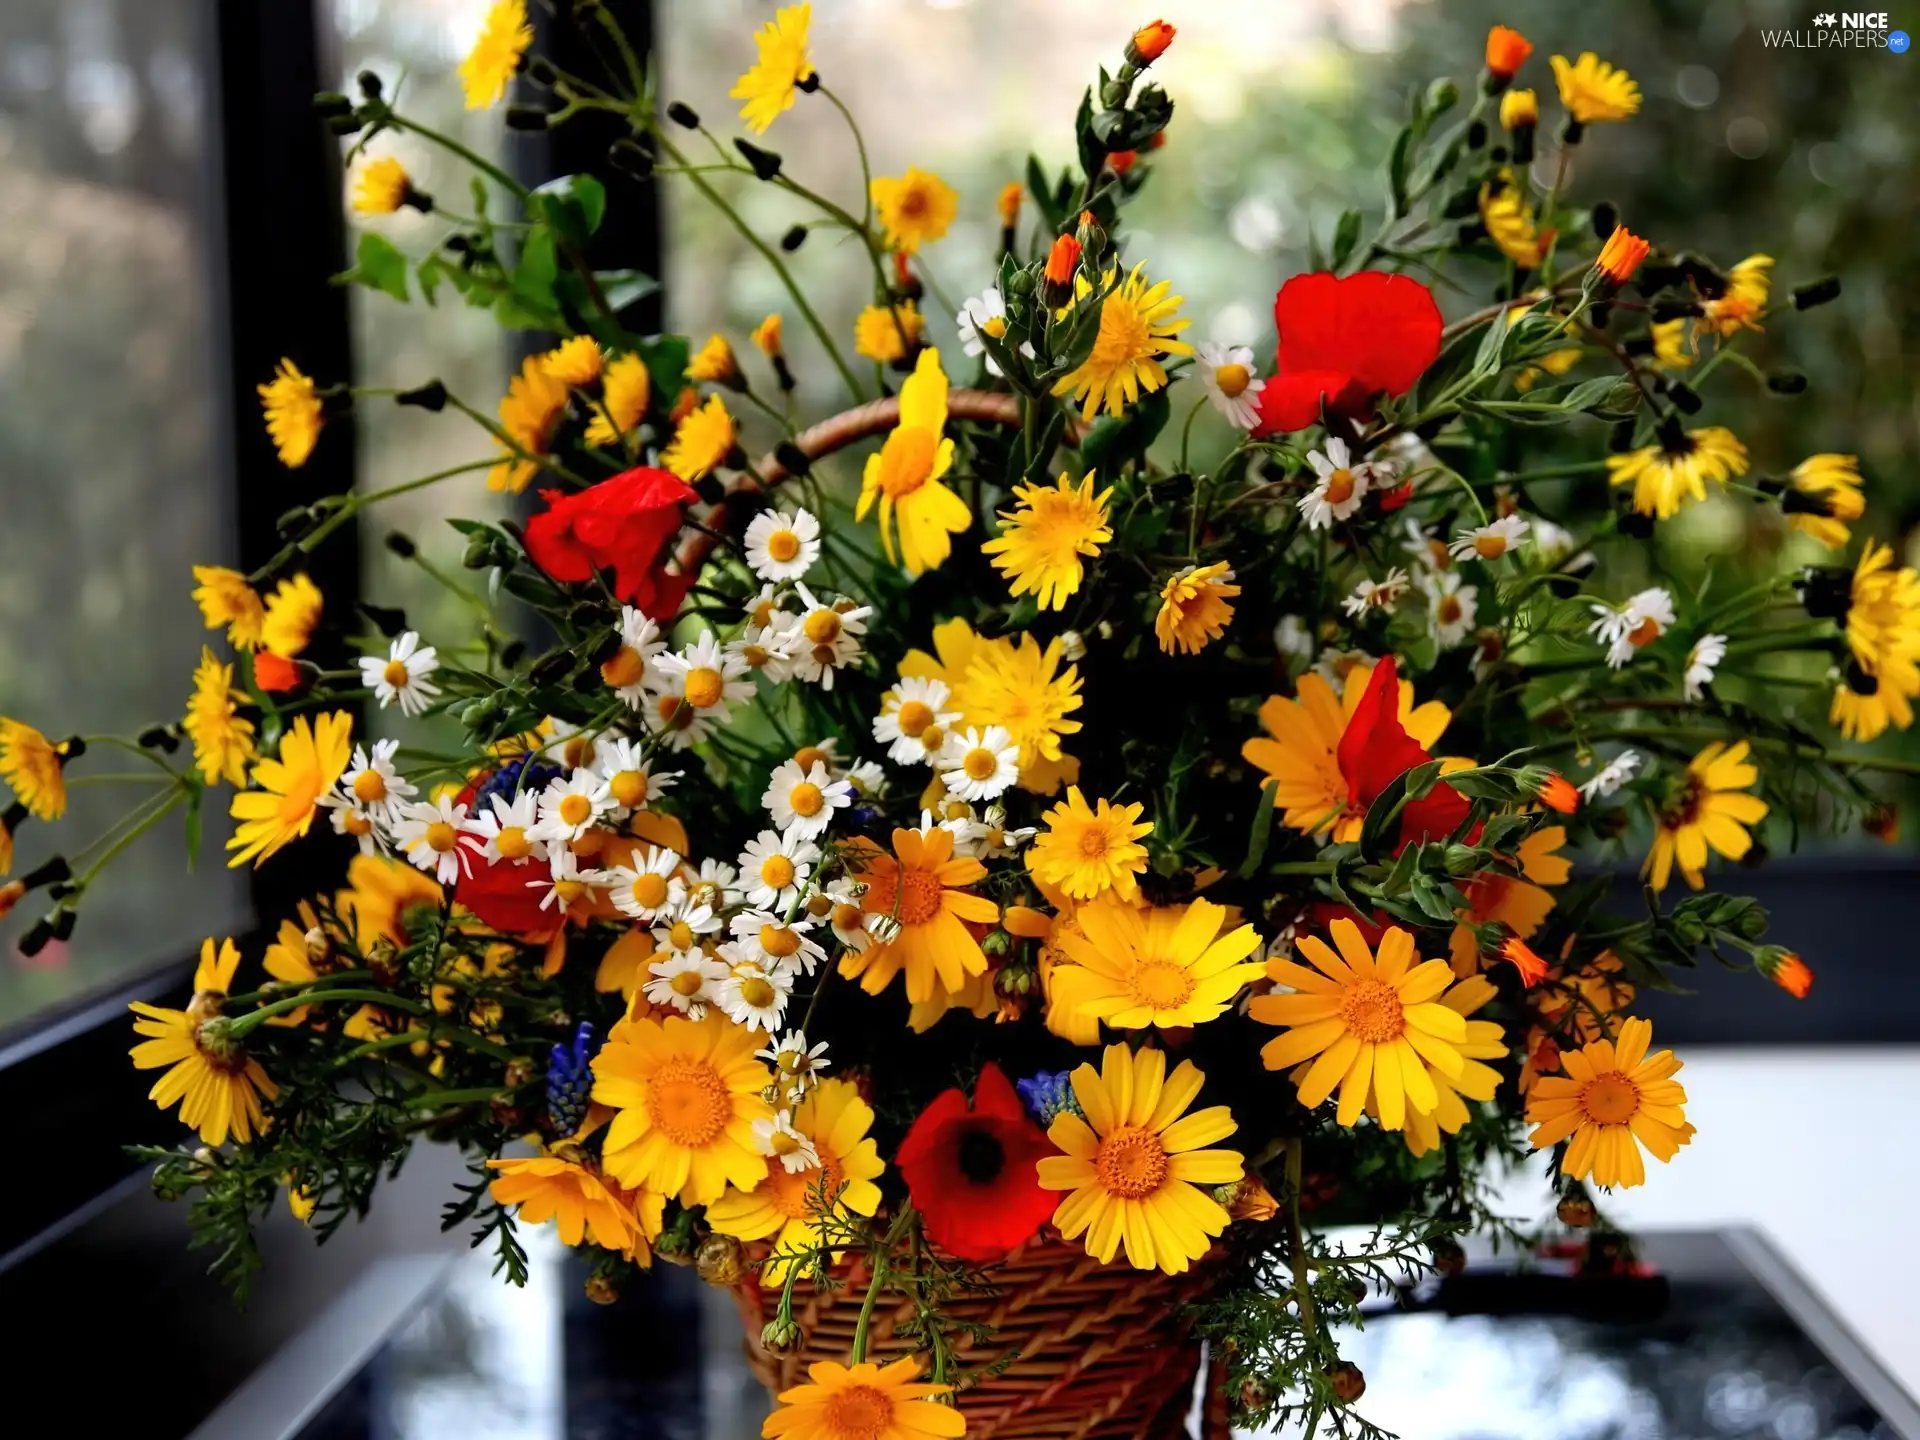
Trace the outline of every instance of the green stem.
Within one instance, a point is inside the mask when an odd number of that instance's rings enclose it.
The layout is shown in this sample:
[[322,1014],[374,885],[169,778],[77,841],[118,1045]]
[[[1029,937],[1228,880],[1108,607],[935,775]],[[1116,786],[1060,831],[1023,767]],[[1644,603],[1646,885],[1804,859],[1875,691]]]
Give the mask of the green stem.
[[181,804],[187,794],[183,785],[169,791],[165,796],[155,797],[145,803],[150,812],[120,835],[74,882],[77,889],[84,891],[109,863],[138,840]]
[[445,1108],[460,1105],[488,1102],[498,1095],[507,1093],[504,1086],[490,1086],[456,1090],[443,1090],[431,1092],[414,1097],[404,1102],[408,1108]]
[[1312,1295],[1300,1208],[1304,1163],[1304,1145],[1299,1137],[1290,1137],[1286,1142],[1286,1181],[1288,1192],[1288,1221],[1294,1294],[1303,1338],[1311,1346],[1316,1340],[1317,1322]]
[[530,195],[530,190],[504,171],[469,148],[438,131],[388,110],[386,117],[387,123],[399,129],[410,131],[458,156],[524,202]]

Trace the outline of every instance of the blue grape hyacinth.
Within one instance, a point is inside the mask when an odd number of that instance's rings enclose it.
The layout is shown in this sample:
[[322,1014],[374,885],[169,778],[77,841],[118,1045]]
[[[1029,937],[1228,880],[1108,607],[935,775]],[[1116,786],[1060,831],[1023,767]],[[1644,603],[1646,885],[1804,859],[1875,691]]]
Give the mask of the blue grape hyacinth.
[[571,1045],[557,1045],[552,1048],[546,1080],[546,1099],[548,1114],[555,1136],[574,1135],[585,1121],[593,1079],[591,1061],[598,1048],[592,1023],[581,1021]]
[[1056,1116],[1064,1112],[1082,1115],[1078,1101],[1071,1088],[1068,1070],[1053,1072],[1041,1071],[1031,1078],[1016,1080],[1016,1088],[1029,1112],[1041,1127],[1049,1126]]

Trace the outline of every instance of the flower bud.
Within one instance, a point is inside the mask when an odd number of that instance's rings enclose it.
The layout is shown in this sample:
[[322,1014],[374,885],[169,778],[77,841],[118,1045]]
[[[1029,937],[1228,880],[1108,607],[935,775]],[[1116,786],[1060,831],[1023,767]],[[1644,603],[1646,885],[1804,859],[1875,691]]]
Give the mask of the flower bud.
[[783,161],[779,154],[755,145],[743,138],[736,137],[733,143],[736,149],[749,164],[757,178],[763,182],[772,180],[779,175]]
[[1050,307],[1057,307],[1066,303],[1073,295],[1073,278],[1079,264],[1082,249],[1081,242],[1073,235],[1060,235],[1054,240],[1045,265],[1044,274],[1043,300]]
[[1772,393],[1784,396],[1792,396],[1804,393],[1808,387],[1808,378],[1803,372],[1783,369],[1769,372],[1766,378],[1767,389]]
[[366,951],[365,957],[374,983],[382,988],[391,989],[397,982],[400,976],[397,947],[389,937],[383,935],[376,938]]
[[1149,67],[1169,48],[1176,35],[1175,27],[1161,19],[1156,19],[1135,32],[1126,46],[1126,61],[1138,70]]
[[784,233],[780,242],[780,247],[784,252],[792,253],[798,250],[804,243],[808,234],[807,226],[800,224],[795,224]]
[[789,1316],[777,1317],[764,1326],[761,1335],[761,1343],[763,1348],[773,1353],[787,1353],[797,1349],[804,1339],[804,1333],[798,1323]]
[[678,125],[690,130],[698,129],[701,123],[698,113],[689,106],[681,102],[676,101],[669,104],[667,111],[668,118]]
[[1443,1238],[1434,1242],[1431,1247],[1431,1264],[1437,1273],[1449,1276],[1462,1273],[1466,1267],[1466,1254],[1455,1240]]
[[702,1240],[694,1251],[694,1266],[700,1278],[710,1284],[725,1288],[738,1284],[745,1276],[748,1268],[744,1245],[735,1237],[714,1233]]
[[1506,89],[1515,75],[1532,53],[1533,47],[1524,35],[1504,25],[1493,25],[1488,32],[1484,54],[1485,71],[1481,83],[1488,94],[1496,94]]
[[643,181],[651,178],[654,172],[655,160],[653,153],[632,139],[622,137],[609,146],[608,161],[611,166],[630,178]]
[[507,129],[525,132],[543,132],[549,128],[550,116],[547,111],[534,106],[515,104],[507,107],[505,118]]
[[1341,1360],[1326,1371],[1326,1378],[1336,1399],[1343,1405],[1350,1405],[1362,1397],[1366,1388],[1364,1376],[1357,1366]]
[[334,949],[331,938],[322,926],[316,924],[308,929],[303,936],[304,949],[309,965],[318,973],[323,971],[330,963],[333,957]]
[[1591,1227],[1596,1222],[1597,1212],[1591,1201],[1580,1195],[1569,1195],[1560,1201],[1557,1208],[1557,1215],[1561,1222],[1571,1228],[1582,1229]]
[[603,1273],[595,1273],[586,1280],[583,1288],[586,1298],[592,1303],[603,1306],[615,1303],[620,1297],[620,1289],[613,1277]]
[[1803,311],[1832,301],[1841,295],[1841,282],[1838,276],[1831,276],[1794,288],[1790,295],[1795,309]]
[[1598,298],[1630,280],[1650,251],[1650,244],[1622,225],[1614,229],[1608,236],[1592,269],[1588,274],[1585,286],[1589,295]]
[[431,413],[437,413],[444,409],[447,401],[447,392],[443,383],[436,378],[422,385],[398,393],[394,398],[396,404],[423,409]]
[[1798,954],[1780,947],[1768,946],[1755,954],[1756,969],[1796,999],[1804,999],[1810,991],[1814,978],[1814,973]]

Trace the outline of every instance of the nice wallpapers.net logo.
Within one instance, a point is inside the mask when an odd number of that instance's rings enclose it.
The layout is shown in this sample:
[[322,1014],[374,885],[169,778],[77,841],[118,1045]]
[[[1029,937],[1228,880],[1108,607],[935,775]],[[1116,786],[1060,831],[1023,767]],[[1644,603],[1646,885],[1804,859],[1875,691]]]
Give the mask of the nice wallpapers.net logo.
[[1762,30],[1763,43],[1768,48],[1795,49],[1854,49],[1882,50],[1903,55],[1911,46],[1907,31],[1891,28],[1889,12],[1822,12],[1813,16],[1810,28],[1789,30]]

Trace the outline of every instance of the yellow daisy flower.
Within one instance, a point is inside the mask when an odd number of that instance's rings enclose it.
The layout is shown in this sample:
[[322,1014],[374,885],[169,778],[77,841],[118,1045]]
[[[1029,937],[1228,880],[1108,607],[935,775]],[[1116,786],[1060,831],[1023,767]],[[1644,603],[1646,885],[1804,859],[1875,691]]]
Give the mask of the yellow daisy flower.
[[1243,1179],[1243,1156],[1231,1150],[1208,1148],[1238,1129],[1226,1105],[1186,1113],[1205,1079],[1192,1062],[1183,1062],[1167,1076],[1165,1052],[1117,1044],[1106,1047],[1100,1072],[1084,1063],[1071,1072],[1070,1082],[1084,1119],[1069,1110],[1055,1116],[1048,1136],[1065,1154],[1038,1161],[1038,1181],[1046,1189],[1070,1191],[1054,1214],[1054,1223],[1068,1241],[1086,1235],[1085,1250],[1105,1265],[1124,1244],[1129,1265],[1179,1275],[1204,1256],[1230,1220],[1208,1191]]
[[1656,892],[1667,888],[1676,859],[1688,886],[1701,890],[1709,849],[1737,862],[1752,846],[1747,827],[1756,825],[1767,815],[1770,806],[1759,797],[1745,792],[1758,781],[1758,771],[1748,760],[1749,742],[1741,741],[1731,746],[1718,742],[1707,745],[1690,763],[1678,788],[1658,814],[1654,842],[1641,871]]
[[1534,215],[1521,188],[1516,184],[1510,171],[1503,171],[1497,179],[1482,185],[1478,197],[1479,211],[1489,237],[1500,251],[1522,269],[1537,269],[1544,255],[1545,244],[1538,230]]
[[1844,548],[1850,537],[1849,522],[1860,519],[1865,507],[1858,457],[1853,455],[1825,453],[1810,456],[1791,471],[1788,477],[1791,487],[1800,494],[1818,497],[1824,513],[1813,514],[1789,508],[1789,523],[1829,549]]
[[321,592],[305,572],[281,580],[273,593],[266,601],[260,636],[263,647],[273,654],[288,659],[296,657],[306,649],[322,617],[324,602]]
[[1061,737],[1081,732],[1082,721],[1066,718],[1083,705],[1077,668],[1064,662],[1064,646],[1057,636],[1042,647],[1031,635],[1022,634],[1016,643],[1005,640],[983,641],[969,654],[952,694],[967,725],[1001,725],[1019,747],[1019,787],[1040,794],[1054,794],[1062,780],[1077,776],[1077,764],[1061,750]]
[[253,723],[237,714],[238,706],[232,686],[232,665],[222,663],[204,646],[194,677],[194,686],[182,724],[193,745],[195,763],[207,785],[223,780],[236,787],[244,785],[247,767],[256,759]]
[[1914,718],[1913,701],[1920,693],[1920,669],[1910,660],[1886,667],[1881,674],[1870,672],[1856,662],[1849,663],[1832,697],[1828,722],[1851,740],[1866,742],[1876,739],[1890,727],[1904,730],[1911,727]]
[[651,399],[651,378],[643,359],[637,355],[622,354],[607,362],[603,371],[601,403],[592,409],[584,437],[587,445],[600,446],[616,443],[635,429],[644,418]]
[[1168,383],[1159,356],[1193,354],[1191,345],[1172,338],[1192,322],[1174,316],[1184,297],[1170,296],[1170,281],[1148,284],[1142,263],[1103,299],[1098,332],[1091,352],[1081,365],[1054,384],[1053,395],[1070,394],[1081,403],[1081,418],[1090,421],[1100,409],[1116,416],[1138,400],[1142,392],[1155,392]]
[[1102,797],[1096,808],[1089,806],[1078,786],[1069,786],[1067,797],[1045,813],[1046,826],[1026,850],[1025,863],[1035,876],[1075,900],[1090,900],[1110,892],[1121,900],[1131,900],[1137,893],[1136,876],[1146,871],[1147,851],[1137,840],[1153,831],[1153,823],[1140,820],[1144,807],[1140,802],[1115,806]]
[[499,426],[512,441],[496,440],[502,456],[488,473],[488,489],[497,492],[522,493],[541,467],[537,459],[548,454],[568,404],[567,384],[549,372],[543,356],[528,356],[519,373],[510,380],[508,392],[498,404]]
[[739,378],[739,370],[737,360],[730,344],[724,337],[716,333],[712,335],[690,359],[687,372],[688,378],[697,383],[731,384]]
[[266,428],[282,464],[290,468],[301,467],[310,456],[318,440],[324,421],[323,407],[314,381],[299,370],[290,359],[281,358],[272,381],[256,386],[262,405]]
[[768,360],[779,360],[784,355],[783,340],[783,317],[777,312],[767,315],[751,333],[751,342]]
[[133,1001],[135,1034],[146,1037],[129,1052],[135,1069],[167,1068],[148,1095],[163,1111],[179,1102],[181,1122],[197,1131],[204,1144],[219,1148],[230,1137],[244,1145],[266,1129],[263,1101],[277,1098],[277,1087],[257,1061],[248,1057],[242,1045],[229,1036],[221,1011],[241,956],[229,938],[217,947],[210,937],[204,941],[194,979],[194,998],[184,1011]]
[[402,861],[380,856],[355,855],[349,864],[346,888],[335,893],[335,912],[351,925],[357,946],[363,952],[382,936],[403,949],[412,939],[408,918],[411,912],[439,912],[445,904],[444,891],[432,877]]
[[63,769],[64,759],[63,747],[55,745],[34,727],[0,715],[0,777],[6,780],[18,800],[37,818],[48,821],[57,820],[64,814],[67,798]]
[[[942,435],[947,416],[948,383],[936,349],[922,350],[914,371],[901,386],[898,423],[877,454],[867,457],[855,519],[863,521],[877,499],[880,536],[889,561],[902,560],[911,574],[917,575],[942,564],[951,551],[951,535],[965,531],[972,523],[972,513],[964,501],[940,481],[953,464],[954,442]],[[899,535],[897,558],[894,537],[896,519]]]
[[1002,534],[980,546],[982,552],[994,557],[992,563],[1009,578],[1012,597],[1034,594],[1041,609],[1060,610],[1079,588],[1085,572],[1084,560],[1098,557],[1101,545],[1113,539],[1107,511],[1111,488],[1094,494],[1094,473],[1090,470],[1077,485],[1062,475],[1052,487],[1035,484],[1016,485],[1014,492],[1019,504],[1013,512],[999,512]]
[[1195,654],[1223,633],[1235,611],[1229,600],[1242,592],[1234,583],[1234,571],[1223,562],[1204,566],[1188,566],[1170,578],[1161,591],[1162,605],[1155,618],[1155,634],[1162,652]]
[[724,462],[736,445],[735,424],[720,396],[712,394],[703,405],[692,410],[679,422],[671,443],[661,455],[662,465],[689,485],[702,478]]
[[414,190],[407,172],[400,160],[389,156],[368,159],[358,170],[352,204],[354,211],[367,214],[393,214],[406,203]]
[[1650,326],[1650,337],[1652,341],[1654,362],[1657,368],[1664,370],[1675,370],[1689,368],[1695,359],[1689,340],[1688,322],[1684,317],[1669,321],[1657,322]]
[[897,177],[875,177],[871,183],[871,194],[889,249],[912,256],[922,245],[942,238],[958,212],[958,193],[938,176],[910,165],[904,175]]
[[914,303],[909,300],[887,305],[867,305],[856,318],[854,332],[855,349],[859,355],[890,365],[913,353],[920,345],[924,329],[924,319]]
[[1463,1073],[1466,1023],[1460,1012],[1435,1002],[1454,978],[1446,960],[1419,961],[1411,934],[1395,925],[1383,934],[1376,958],[1354,921],[1340,917],[1328,927],[1339,954],[1316,936],[1301,935],[1297,948],[1314,969],[1275,956],[1267,964],[1268,977],[1293,991],[1254,997],[1248,1011],[1257,1022],[1292,1027],[1261,1050],[1267,1069],[1287,1070],[1310,1058],[1314,1062],[1298,1082],[1298,1099],[1310,1109],[1319,1106],[1338,1088],[1337,1124],[1352,1127],[1371,1101],[1385,1130],[1404,1130],[1408,1111],[1431,1115],[1440,1103],[1433,1072],[1454,1081]]
[[[300,901],[296,918],[283,919],[262,957],[262,968],[273,979],[295,985],[310,983],[320,977],[308,945],[307,936],[317,925],[317,916],[310,902]],[[303,1024],[312,1010],[311,1006],[303,1005],[294,1010],[270,1017],[264,1023],[270,1026],[290,1028]]]
[[346,711],[319,715],[311,723],[306,715],[297,716],[280,741],[278,757],[258,760],[251,773],[251,788],[238,792],[231,801],[230,814],[239,823],[226,848],[236,852],[228,861],[230,869],[251,861],[257,866],[293,840],[309,832],[318,801],[340,779],[349,761],[352,718]]
[[1121,1029],[1194,1026],[1218,1017],[1242,988],[1265,972],[1261,962],[1243,963],[1261,944],[1253,926],[1243,924],[1223,935],[1228,911],[1202,898],[1183,906],[1138,909],[1111,896],[1075,910],[1076,927],[1058,941],[1072,963],[1054,972],[1054,1003]]
[[1682,1086],[1672,1078],[1683,1066],[1670,1049],[1650,1054],[1651,1022],[1636,1017],[1625,1022],[1617,1041],[1598,1039],[1578,1050],[1562,1051],[1560,1058],[1564,1076],[1544,1076],[1535,1082],[1525,1117],[1537,1127],[1528,1139],[1536,1150],[1571,1140],[1561,1166],[1562,1175],[1571,1180],[1588,1179],[1605,1188],[1635,1186],[1646,1181],[1641,1146],[1665,1164],[1691,1139],[1695,1129],[1684,1118],[1686,1095]]
[[537,358],[548,376],[566,386],[577,389],[586,387],[601,377],[605,364],[605,357],[597,341],[591,335],[573,336]]
[[1538,124],[1538,99],[1535,91],[1531,89],[1510,89],[1502,97],[1499,108],[1498,117],[1503,128],[1511,133]]
[[657,955],[657,945],[650,930],[643,926],[633,926],[624,932],[604,953],[596,970],[594,987],[597,992],[608,993],[618,990],[628,1000],[651,978],[649,967]]
[[728,96],[747,102],[740,109],[741,120],[755,133],[764,134],[776,117],[793,105],[797,88],[815,74],[807,49],[811,12],[810,3],[783,7],[753,34],[759,57],[754,65],[742,74]]
[[918,1440],[922,1437],[962,1437],[967,1431],[966,1421],[958,1409],[935,1400],[953,1393],[949,1385],[914,1383],[922,1368],[920,1358],[910,1355],[883,1367],[872,1361],[848,1366],[826,1360],[809,1366],[809,1383],[778,1393],[779,1407],[763,1423],[762,1436],[785,1440]]
[[1744,329],[1760,331],[1759,317],[1766,307],[1770,292],[1770,272],[1775,259],[1763,254],[1755,254],[1738,263],[1729,273],[1727,290],[1719,296],[1704,300],[1701,306],[1703,313],[1696,322],[1696,331],[1724,337]]
[[666,1196],[645,1191],[631,1193],[606,1177],[592,1162],[559,1154],[543,1154],[534,1157],[490,1159],[486,1166],[497,1173],[488,1190],[498,1204],[516,1206],[520,1222],[538,1225],[554,1219],[562,1243],[576,1248],[586,1241],[628,1257],[648,1269],[652,1261],[651,1243],[662,1231]]
[[767,1178],[767,1160],[757,1152],[752,1123],[772,1116],[760,1093],[772,1083],[771,1073],[755,1057],[757,1033],[734,1024],[716,1010],[698,1022],[676,1015],[660,1020],[641,1018],[620,1022],[593,1061],[593,1100],[616,1109],[605,1139],[603,1169],[625,1186],[678,1197],[684,1205],[706,1205],[721,1198],[729,1184],[750,1191]]
[[[873,1217],[882,1198],[876,1180],[886,1169],[870,1131],[875,1116],[853,1082],[841,1079],[826,1079],[810,1090],[791,1114],[792,1128],[811,1142],[818,1163],[791,1170],[785,1162],[769,1165],[766,1178],[749,1192],[733,1187],[707,1207],[706,1219],[715,1231],[747,1241],[769,1241],[773,1254],[759,1270],[763,1286],[781,1286],[796,1258],[822,1244],[826,1215]],[[829,1208],[824,1215],[818,1202],[823,1189]]]
[[534,37],[528,18],[525,0],[497,0],[486,15],[481,32],[467,56],[458,67],[468,109],[484,109],[496,104],[506,93],[509,85]]
[[1500,1082],[1499,1074],[1485,1061],[1503,1059],[1509,1052],[1500,1026],[1495,1022],[1470,1018],[1498,994],[1493,982],[1480,974],[1459,980],[1440,996],[1437,1003],[1460,1014],[1465,1020],[1465,1038],[1455,1047],[1464,1059],[1459,1074],[1451,1078],[1436,1070],[1428,1071],[1439,1101],[1430,1113],[1409,1109],[1404,1137],[1411,1153],[1417,1157],[1439,1147],[1441,1134],[1457,1134],[1471,1116],[1464,1101],[1486,1102],[1493,1099]]
[[936,827],[926,830],[898,828],[892,833],[893,855],[875,854],[859,873],[867,889],[861,899],[861,909],[898,927],[894,938],[869,944],[865,950],[847,950],[840,959],[840,975],[858,979],[866,993],[878,994],[903,971],[908,1001],[915,1004],[928,1000],[939,990],[952,994],[987,969],[987,958],[966,923],[993,924],[1000,918],[997,902],[964,888],[985,879],[986,868],[978,859],[953,856],[953,832]]
[[225,624],[227,640],[237,649],[251,649],[261,645],[265,606],[259,595],[239,572],[219,566],[195,566],[192,573],[198,584],[191,595],[201,611],[207,629],[216,629]]
[[1748,453],[1742,442],[1723,426],[1682,432],[1675,428],[1658,443],[1621,455],[1609,455],[1606,462],[1611,485],[1633,485],[1633,508],[1639,513],[1667,520],[1686,504],[1706,498],[1706,482],[1720,483],[1747,473]]
[[1554,55],[1551,60],[1562,103],[1573,120],[1582,125],[1626,119],[1637,113],[1642,102],[1639,88],[1626,71],[1600,59],[1591,51],[1581,54],[1576,62],[1569,63],[1564,56]]
[[1910,664],[1920,650],[1920,575],[1907,566],[1894,567],[1892,548],[1868,538],[1856,564],[1845,621],[1845,635],[1854,660],[1871,674],[1904,662]]

